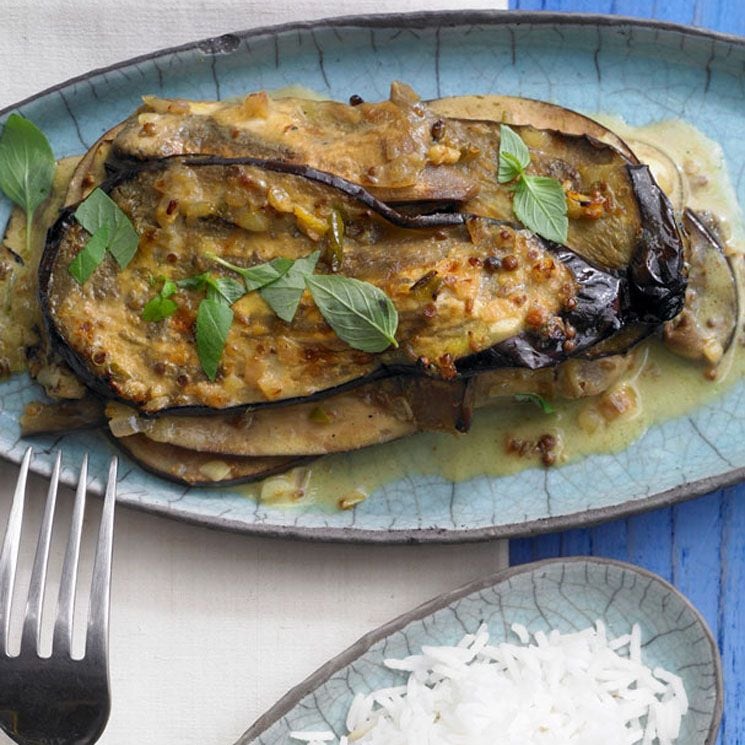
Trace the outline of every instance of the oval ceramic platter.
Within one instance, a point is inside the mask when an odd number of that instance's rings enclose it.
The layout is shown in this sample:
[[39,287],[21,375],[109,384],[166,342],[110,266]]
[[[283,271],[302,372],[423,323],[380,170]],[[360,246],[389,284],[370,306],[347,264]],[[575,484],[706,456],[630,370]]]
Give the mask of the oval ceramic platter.
[[[745,75],[745,41],[683,28],[607,17],[487,12],[452,12],[411,15],[359,17],[254,30],[164,51],[89,74],[38,95],[0,114],[0,122],[14,109],[34,120],[48,135],[58,157],[81,153],[111,126],[126,117],[146,93],[194,98],[226,98],[252,90],[300,84],[343,100],[354,92],[369,100],[386,98],[391,79],[409,81],[423,97],[497,92],[549,100],[580,110],[623,114],[632,125],[662,118],[683,117],[722,144],[742,203],[745,192],[745,143],[741,136]],[[745,384],[740,383],[711,405],[653,428],[621,454],[597,455],[552,470],[534,469],[500,479],[482,477],[459,483],[414,475],[380,488],[352,511],[331,511],[312,506],[287,509],[258,504],[236,489],[187,489],[156,479],[124,459],[120,502],[207,525],[258,534],[355,541],[460,541],[567,528],[670,503],[741,479],[745,472]],[[68,464],[79,464],[83,451],[92,452],[93,487],[100,489],[113,446],[97,433],[74,433],[58,439],[36,440],[35,470],[50,473],[53,445],[63,448]],[[40,394],[26,376],[18,376],[0,385],[0,452],[18,462],[29,443],[19,439],[18,418],[24,404]],[[0,203],[0,227],[6,222],[10,205]],[[73,483],[76,474],[68,468],[64,479]]]
[[677,745],[714,745],[722,712],[722,676],[718,648],[705,622],[686,598],[664,580],[640,568],[612,560],[575,558],[548,560],[512,568],[439,597],[367,635],[289,692],[245,733],[236,745],[276,745],[294,742],[287,737],[291,731],[334,731],[338,736],[346,734],[345,717],[355,693],[368,693],[379,688],[403,685],[407,677],[384,666],[384,660],[418,654],[423,645],[453,645],[485,623],[490,631],[490,644],[518,641],[509,629],[513,623],[523,624],[531,633],[555,628],[564,633],[586,629],[600,619],[607,627],[608,639],[629,633],[634,622],[640,624],[643,663],[653,669],[657,665],[681,677],[689,699],[689,710],[683,719]]

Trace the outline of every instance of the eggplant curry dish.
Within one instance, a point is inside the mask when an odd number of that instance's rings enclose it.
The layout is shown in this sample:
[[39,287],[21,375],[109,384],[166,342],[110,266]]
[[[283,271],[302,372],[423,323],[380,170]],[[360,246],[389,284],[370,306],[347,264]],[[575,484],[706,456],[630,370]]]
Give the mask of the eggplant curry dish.
[[0,187],[15,204],[0,252],[0,289],[3,293],[0,368],[3,376],[26,370],[39,385],[39,401],[28,405],[20,422],[24,436],[97,426],[146,470],[189,485],[251,482],[258,498],[279,501],[331,493],[339,506],[348,509],[385,481],[413,472],[454,479],[510,473],[528,467],[555,467],[588,453],[620,450],[654,422],[684,412],[717,395],[743,372],[739,292],[744,240],[740,215],[719,146],[684,121],[668,121],[634,128],[608,116],[594,119],[546,102],[503,96],[465,96],[423,101],[406,84],[393,83],[389,100],[337,102],[295,89],[216,102],[145,97],[139,110],[104,134],[85,155],[56,162],[43,134],[29,120],[11,114],[0,137]]

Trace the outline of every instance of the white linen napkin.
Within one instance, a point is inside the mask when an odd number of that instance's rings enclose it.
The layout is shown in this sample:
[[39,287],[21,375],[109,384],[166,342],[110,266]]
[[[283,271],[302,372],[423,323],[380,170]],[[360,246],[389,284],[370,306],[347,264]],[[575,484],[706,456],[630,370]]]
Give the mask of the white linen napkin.
[[[270,2],[251,0],[85,0],[2,0],[0,32],[0,110],[40,90],[87,71],[159,49],[225,33],[298,20],[309,20],[340,15],[446,9],[459,6],[456,0],[354,0],[274,0]],[[479,9],[506,8],[507,0],[468,0],[466,7]]]

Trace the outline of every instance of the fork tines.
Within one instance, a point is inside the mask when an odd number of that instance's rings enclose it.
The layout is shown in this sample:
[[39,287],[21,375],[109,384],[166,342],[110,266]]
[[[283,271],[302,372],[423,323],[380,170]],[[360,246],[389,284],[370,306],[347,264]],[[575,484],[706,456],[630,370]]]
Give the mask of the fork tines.
[[[85,657],[92,655],[106,660],[107,655],[114,507],[116,496],[117,458],[112,458],[110,467],[93,568],[85,651]],[[75,498],[68,540],[63,563],[53,635],[52,657],[71,656],[73,620],[88,472],[88,458],[87,453],[82,462]],[[57,452],[37,542],[30,581],[21,639],[21,655],[38,654],[41,629],[41,619],[61,465],[61,453]],[[7,656],[9,645],[11,609],[22,526],[27,477],[33,451],[29,447],[23,458],[7,525],[0,558],[0,654]]]

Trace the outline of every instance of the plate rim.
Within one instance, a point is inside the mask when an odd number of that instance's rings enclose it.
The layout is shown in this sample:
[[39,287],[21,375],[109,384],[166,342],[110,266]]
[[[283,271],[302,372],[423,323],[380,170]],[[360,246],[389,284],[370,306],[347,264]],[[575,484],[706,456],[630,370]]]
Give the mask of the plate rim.
[[309,21],[293,21],[244,29],[158,49],[93,69],[55,84],[0,109],[0,118],[40,98],[89,79],[94,76],[116,71],[121,68],[179,52],[198,50],[213,56],[225,53],[221,48],[226,41],[236,39],[241,41],[255,37],[297,31],[312,32],[326,27],[337,28],[351,26],[366,28],[382,28],[398,25],[402,28],[424,25],[446,27],[469,25],[515,26],[526,25],[627,26],[672,32],[701,39],[706,39],[745,48],[745,37],[669,21],[612,14],[484,9],[461,9],[369,14],[354,14],[326,17]]
[[[516,28],[522,26],[583,26],[640,28],[667,32],[733,46],[745,51],[745,37],[667,21],[606,14],[508,10],[478,10],[461,9],[373,14],[356,14],[260,26],[162,48],[91,70],[46,88],[0,110],[0,121],[13,112],[40,99],[97,76],[172,54],[197,50],[208,56],[217,56],[235,48],[236,44],[253,38],[296,31],[310,33],[327,28],[357,27],[362,28],[412,27],[447,28],[470,25]],[[165,505],[145,504],[137,500],[121,502],[122,506],[204,527],[260,537],[327,542],[376,544],[463,543],[522,537],[574,528],[585,528],[617,518],[631,516],[691,499],[745,480],[745,466],[700,479],[679,484],[667,490],[634,500],[597,508],[509,524],[457,529],[449,528],[364,529],[349,527],[304,527],[284,524],[247,523],[215,515],[202,515]],[[19,465],[23,455],[0,452],[0,458]],[[48,478],[51,468],[35,467],[32,460],[31,471]],[[77,482],[72,474],[63,474],[62,483],[74,488]],[[103,494],[102,485],[93,484],[92,492]]]
[[611,558],[588,556],[550,558],[509,567],[492,574],[471,581],[453,590],[447,591],[396,617],[364,635],[344,650],[326,662],[286,693],[254,722],[233,745],[249,745],[284,716],[306,696],[328,680],[332,675],[364,655],[374,644],[399,631],[406,626],[430,615],[471,594],[504,582],[519,574],[529,573],[554,564],[582,564],[615,567],[657,582],[664,588],[675,594],[692,614],[703,630],[714,664],[716,702],[712,716],[712,720],[704,745],[712,745],[716,740],[723,714],[724,698],[723,665],[716,640],[705,618],[688,597],[664,578],[646,568]]

